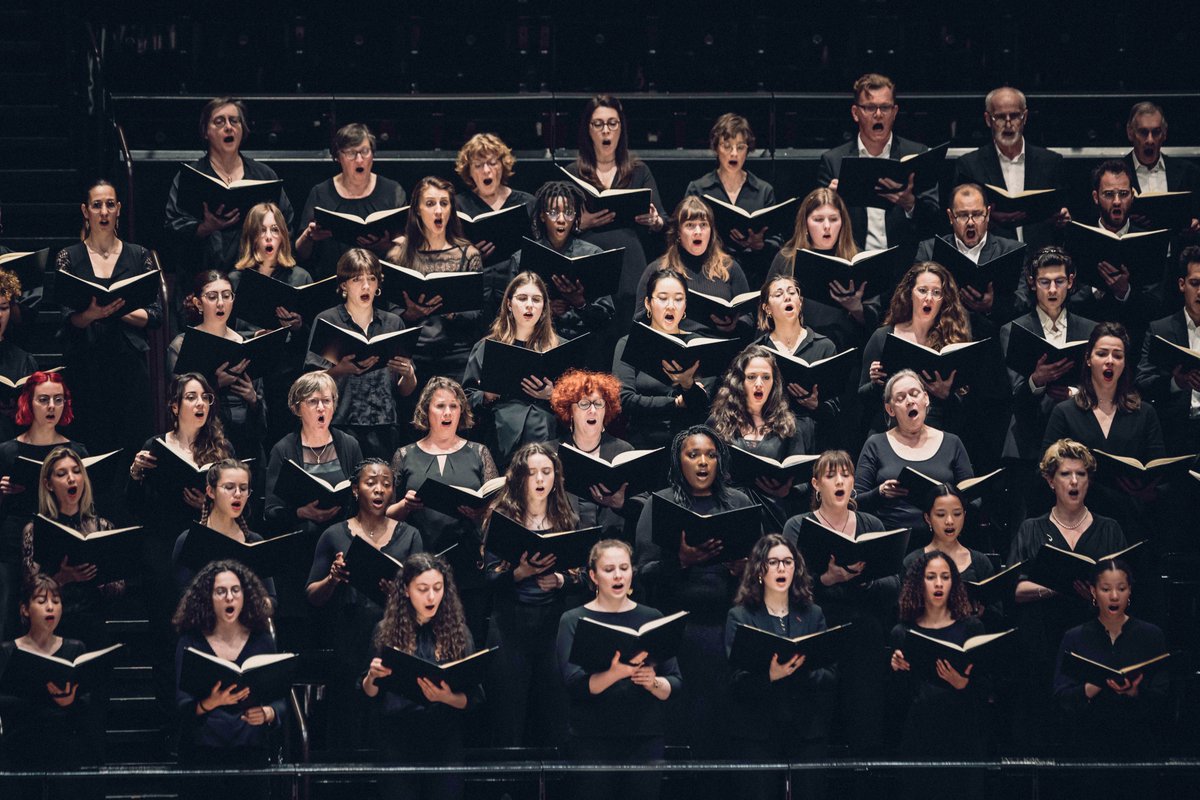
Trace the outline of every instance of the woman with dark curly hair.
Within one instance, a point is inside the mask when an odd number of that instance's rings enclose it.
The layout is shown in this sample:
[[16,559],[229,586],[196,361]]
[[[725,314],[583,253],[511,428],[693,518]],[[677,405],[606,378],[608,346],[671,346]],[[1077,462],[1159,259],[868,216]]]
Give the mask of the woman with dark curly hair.
[[[424,274],[447,272],[481,272],[484,266],[479,251],[464,237],[461,221],[457,215],[456,193],[452,184],[441,178],[429,176],[419,180],[411,193],[411,204],[404,233],[388,252],[386,261]],[[413,360],[423,381],[434,375],[446,375],[458,380],[463,372],[472,346],[480,337],[485,320],[478,310],[445,315],[438,313],[442,300],[438,295],[411,297],[404,293],[404,308],[399,309],[405,326],[422,326],[422,331]]]
[[[178,603],[172,622],[179,635],[175,658],[176,704],[181,727],[179,758],[181,766],[264,766],[269,760],[269,732],[280,727],[286,707],[283,699],[238,711],[238,706],[247,699],[250,689],[216,683],[207,696],[196,697],[179,687],[184,657],[189,648],[240,665],[253,656],[277,652],[269,630],[270,602],[262,582],[245,565],[233,560],[210,562],[198,572]],[[234,780],[220,785],[206,780],[189,787],[192,794],[211,797],[234,792],[239,796],[247,796],[246,783]],[[256,782],[250,796],[266,796],[266,780]]]
[[71,395],[61,372],[33,372],[17,396],[15,421],[17,425],[29,427],[14,438],[0,442],[0,639],[13,630],[17,597],[20,587],[21,540],[23,528],[38,511],[38,486],[21,486],[11,475],[21,456],[40,463],[56,448],[66,446],[84,458],[89,453],[82,443],[71,440],[59,431],[57,427],[69,425],[73,419]]
[[[548,443],[557,453],[564,444],[586,454],[611,462],[616,456],[634,449],[630,443],[607,432],[607,428],[621,413],[620,382],[610,373],[571,369],[555,382],[550,404],[560,423],[560,430],[570,431],[568,435]],[[606,534],[620,539],[628,528],[631,535],[645,498],[643,494],[635,497],[626,495],[627,483],[612,487],[599,484],[589,487],[588,496],[572,495],[573,503],[578,512],[581,527],[602,526]]]
[[[378,687],[375,682],[392,674],[379,655],[389,647],[438,664],[458,660],[475,652],[473,637],[466,623],[450,566],[441,558],[428,553],[409,555],[389,598],[383,618],[376,628],[373,643],[375,655],[360,682],[366,697],[375,698],[380,711],[385,759],[392,762],[449,764],[461,762],[463,755],[463,711],[471,710],[484,700],[483,689],[477,686],[456,693],[445,683],[423,678],[416,681],[426,702],[419,704],[398,693]],[[425,797],[447,799],[462,797],[462,777],[449,773],[424,776],[390,776],[381,780],[381,797]]]
[[[742,761],[781,761],[822,760],[825,756],[828,718],[832,709],[836,674],[832,668],[804,668],[804,655],[781,660],[777,655],[763,670],[730,669],[732,758]],[[790,540],[780,534],[766,534],[756,544],[748,557],[734,603],[728,614],[725,629],[725,652],[731,653],[738,627],[746,626],[788,638],[809,635],[827,629],[823,610],[813,603],[812,580],[801,554]],[[779,777],[768,773],[740,773],[740,798],[765,798],[779,795]],[[817,791],[812,781],[805,781],[809,787],[805,797]]]
[[[911,697],[899,744],[899,757],[908,760],[927,759],[930,753],[941,752],[950,757],[970,760],[983,758],[985,721],[983,703],[990,685],[982,675],[976,675],[972,664],[959,673],[946,659],[938,659],[935,664],[936,676],[914,675],[902,649],[911,630],[961,647],[971,637],[985,634],[983,623],[975,616],[960,574],[953,560],[937,550],[924,554],[910,565],[904,576],[899,597],[899,623],[892,630],[890,667],[897,678],[902,678]],[[945,751],[949,743],[953,750]]]
[[491,454],[484,444],[467,440],[461,435],[475,424],[464,389],[452,379],[439,375],[430,379],[420,394],[412,419],[412,426],[424,435],[418,441],[397,449],[392,459],[397,501],[388,508],[388,516],[411,524],[421,531],[425,549],[439,554],[451,548],[445,557],[454,569],[468,624],[480,642],[486,638],[488,596],[480,557],[482,542],[480,527],[485,511],[461,507],[456,515],[447,515],[424,506],[419,496],[420,489],[430,476],[445,483],[476,490],[499,474]]
[[539,352],[550,350],[563,343],[552,324],[548,306],[548,292],[543,279],[535,273],[526,271],[514,276],[504,291],[500,309],[487,336],[476,343],[472,349],[463,378],[463,385],[476,417],[487,420],[493,452],[504,465],[516,449],[529,442],[546,442],[556,434],[554,417],[548,406],[554,382],[546,375],[522,375],[521,385],[522,395],[503,397],[480,387],[485,368],[485,343],[490,340]]
[[[607,670],[589,673],[569,659],[581,619],[636,629],[663,616],[659,610],[632,600],[634,571],[631,545],[622,540],[604,539],[593,546],[588,556],[588,575],[595,590],[595,599],[564,614],[559,622],[556,648],[559,670],[568,695],[570,737],[567,741],[568,757],[582,763],[646,763],[663,759],[666,722],[665,701],[682,689],[682,679],[676,657],[654,664],[646,663],[646,653],[615,653]],[[611,771],[604,773],[583,773],[573,784],[573,797],[588,800],[629,797],[658,800],[661,778],[654,772]]]
[[[638,283],[639,292],[635,300],[635,320],[646,321],[644,306],[647,279],[657,270],[668,269],[687,282],[689,291],[728,301],[749,291],[749,285],[740,266],[725,250],[721,238],[715,229],[715,217],[710,206],[697,196],[687,196],[679,204],[669,219],[666,252],[647,266]],[[740,317],[712,314],[707,319],[694,319],[699,333],[716,336],[746,336],[753,330],[753,324],[749,316]]]
[[[582,585],[578,569],[555,568],[555,556],[532,552],[524,553],[516,565],[500,559],[485,547],[485,572],[494,598],[487,645],[501,647],[493,663],[488,687],[492,740],[497,747],[515,747],[524,745],[555,746],[567,733],[563,712],[566,702],[556,671],[554,649],[559,620]],[[578,529],[580,523],[565,490],[561,465],[553,450],[545,444],[533,443],[520,447],[507,470],[507,482],[490,509],[485,532],[498,513],[531,530],[549,533]]]
[[[644,507],[637,525],[636,550],[638,571],[657,607],[667,613],[683,610],[690,612],[678,657],[681,669],[690,677],[685,702],[676,706],[682,718],[674,720],[676,733],[691,741],[694,757],[709,758],[723,754],[728,685],[724,678],[727,660],[724,648],[724,626],[743,565],[722,559],[720,539],[711,539],[697,546],[688,545],[683,531],[653,532],[653,498]],[[728,450],[712,428],[698,424],[681,431],[673,440],[670,454],[668,487],[654,494],[702,515],[752,506],[752,498],[729,485]],[[657,542],[677,540],[678,547],[664,547]]]
[[366,651],[374,628],[382,618],[384,610],[376,601],[350,584],[351,574],[345,557],[355,540],[361,540],[401,564],[411,554],[424,551],[422,536],[412,525],[387,518],[386,513],[393,500],[395,480],[391,467],[383,460],[371,458],[363,460],[352,473],[352,492],[358,511],[353,517],[330,526],[319,537],[306,586],[307,603],[319,610],[313,615],[318,627],[329,634],[327,640],[332,646],[339,677],[326,685],[330,703],[339,712],[330,715],[326,736],[350,749],[376,739],[367,732],[366,726],[370,721],[361,693],[352,690],[361,669],[362,653]]
[[[10,336],[5,336],[13,322],[20,319],[20,310],[19,303],[22,291],[22,285],[17,275],[5,269],[0,269],[0,374],[9,380],[15,382],[37,371],[39,365],[34,357],[13,342]],[[17,427],[14,420],[16,409],[15,402],[10,397],[0,401],[0,441],[9,439],[17,433]]]
[[[858,394],[865,408],[878,408],[882,399],[882,389],[889,376],[882,368],[881,358],[888,335],[893,334],[908,341],[939,351],[948,345],[972,341],[972,334],[968,313],[961,302],[956,282],[947,269],[936,262],[921,262],[912,266],[901,279],[893,293],[888,311],[881,326],[871,336],[864,348]],[[954,386],[956,374],[946,375],[923,375],[934,403],[931,415],[935,424],[942,425],[962,396],[961,387],[956,391]],[[883,430],[885,420],[875,411],[870,429],[872,433]]]
[[[771,351],[761,345],[750,345],[733,360],[721,381],[707,423],[727,445],[760,456],[781,461],[792,455],[812,453],[815,443],[811,428],[800,428],[785,398],[783,384],[778,365]],[[770,532],[780,532],[788,519],[801,510],[805,487],[794,486],[791,479],[781,481],[760,477],[745,489],[765,508],[764,523]]]
[[584,107],[578,131],[578,153],[576,161],[566,167],[566,171],[600,191],[611,189],[650,189],[651,201],[645,213],[635,217],[631,225],[628,220],[617,221],[613,212],[582,209],[578,223],[583,239],[604,249],[624,248],[624,255],[615,303],[614,334],[620,336],[626,332],[636,310],[634,299],[647,261],[645,244],[649,243],[649,234],[662,232],[665,222],[661,213],[665,207],[659,195],[657,184],[648,166],[630,152],[627,120],[621,101],[612,95],[600,94],[592,97]]

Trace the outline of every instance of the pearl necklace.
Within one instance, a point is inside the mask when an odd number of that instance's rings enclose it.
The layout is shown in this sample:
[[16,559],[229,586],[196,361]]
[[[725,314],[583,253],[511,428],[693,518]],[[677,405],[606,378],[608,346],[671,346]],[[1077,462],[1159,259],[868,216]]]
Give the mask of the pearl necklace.
[[1051,521],[1060,526],[1069,530],[1074,530],[1080,527],[1086,519],[1089,513],[1086,507],[1079,519],[1073,524],[1068,524],[1057,517],[1052,509],[1049,515]]

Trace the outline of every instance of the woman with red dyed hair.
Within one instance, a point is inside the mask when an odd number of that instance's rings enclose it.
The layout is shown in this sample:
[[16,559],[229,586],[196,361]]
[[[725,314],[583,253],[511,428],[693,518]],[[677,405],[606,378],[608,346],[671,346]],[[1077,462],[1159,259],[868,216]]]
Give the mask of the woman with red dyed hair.
[[[549,444],[557,453],[563,444],[585,454],[611,462],[616,456],[634,449],[630,443],[607,433],[607,427],[621,412],[620,383],[612,374],[572,369],[555,382],[550,401],[551,408],[561,424],[560,429],[570,432]],[[604,536],[619,536],[631,519],[635,525],[643,502],[626,497],[626,485],[608,487],[601,484],[590,487],[588,496],[572,495],[580,517],[580,527],[604,526]]]
[[28,429],[16,437],[0,443],[0,627],[7,627],[10,623],[20,582],[21,532],[37,511],[38,501],[38,484],[24,486],[14,476],[14,469],[22,456],[40,465],[54,448],[64,445],[68,446],[82,457],[87,457],[87,447],[61,434],[56,428],[70,424],[73,418],[70,393],[60,373],[39,371],[33,373],[23,387],[17,401],[16,423]]

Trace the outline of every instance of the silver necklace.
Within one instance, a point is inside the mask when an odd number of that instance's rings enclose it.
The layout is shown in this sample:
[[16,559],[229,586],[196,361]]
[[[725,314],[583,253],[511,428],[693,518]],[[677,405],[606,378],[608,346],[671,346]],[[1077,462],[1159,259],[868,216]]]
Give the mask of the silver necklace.
[[317,447],[310,445],[302,445],[306,448],[311,451],[315,459],[314,464],[320,464],[325,463],[325,458],[328,449],[333,443],[332,439],[319,449]]
[[837,528],[830,522],[827,519],[818,509],[813,513],[815,513],[819,520],[827,527],[844,533],[850,517],[848,513],[847,516],[841,527]]

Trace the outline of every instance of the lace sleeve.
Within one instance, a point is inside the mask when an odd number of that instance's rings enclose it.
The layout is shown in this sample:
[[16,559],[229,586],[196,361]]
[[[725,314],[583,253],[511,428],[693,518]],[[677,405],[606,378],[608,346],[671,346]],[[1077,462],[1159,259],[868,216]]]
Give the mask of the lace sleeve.
[[498,477],[499,473],[493,458],[487,447],[482,444],[472,442],[472,446],[477,447],[483,466],[483,478],[484,482]]

